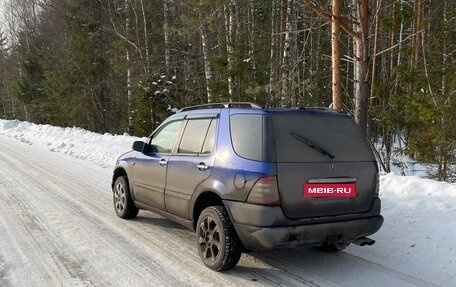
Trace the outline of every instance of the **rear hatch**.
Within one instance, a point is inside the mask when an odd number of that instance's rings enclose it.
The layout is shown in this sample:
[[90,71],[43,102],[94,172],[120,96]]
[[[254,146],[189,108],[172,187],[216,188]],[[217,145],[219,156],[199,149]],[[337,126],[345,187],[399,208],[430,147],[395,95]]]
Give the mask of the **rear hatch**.
[[275,141],[278,184],[282,207],[286,215],[290,218],[299,218],[327,216],[365,212],[370,208],[372,200],[376,195],[377,174],[378,172],[376,162],[369,144],[359,128],[350,117],[340,114],[325,112],[271,112],[271,116]]

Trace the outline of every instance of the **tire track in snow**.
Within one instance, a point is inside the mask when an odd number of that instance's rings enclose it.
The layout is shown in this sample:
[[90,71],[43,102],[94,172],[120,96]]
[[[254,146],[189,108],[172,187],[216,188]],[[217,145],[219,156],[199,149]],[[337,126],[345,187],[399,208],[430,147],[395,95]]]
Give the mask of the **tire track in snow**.
[[370,268],[390,275],[402,280],[407,281],[417,286],[422,287],[438,287],[439,285],[411,275],[405,273],[382,265],[350,254],[343,251],[340,256],[349,260]]
[[[44,277],[48,278],[60,273],[66,273],[75,279],[79,279],[77,285],[91,286],[98,285],[91,282],[82,270],[90,270],[81,266],[77,262],[88,262],[82,257],[76,257],[81,250],[90,258],[90,253],[105,249],[105,255],[114,257],[112,253],[117,253],[117,259],[123,259],[121,266],[117,266],[119,270],[128,269],[129,265],[137,265],[129,271],[129,275],[124,271],[118,272],[126,278],[136,277],[140,278],[146,274],[154,274],[148,278],[152,284],[162,285],[167,284],[186,286],[183,282],[173,280],[175,276],[169,276],[164,272],[156,272],[158,263],[150,260],[140,253],[140,249],[127,245],[128,241],[122,240],[111,242],[116,239],[106,234],[106,229],[91,214],[87,215],[83,207],[57,193],[58,189],[65,190],[65,186],[55,186],[55,183],[46,182],[41,173],[36,176],[30,176],[30,173],[36,173],[40,169],[21,160],[16,162],[3,158],[9,166],[26,164],[23,168],[14,175],[23,178],[23,185],[33,187],[25,197],[24,192],[17,192],[10,197],[11,204],[17,207],[20,212],[20,221],[27,232],[25,238],[29,238],[29,243],[34,245],[35,254],[39,251],[40,256],[35,257],[52,258],[56,263],[42,262],[38,265],[59,266],[53,268],[55,272],[47,272]],[[96,248],[86,248],[78,246],[78,239],[88,246],[95,244]],[[110,245],[108,249],[99,242],[106,241],[111,238]],[[63,278],[64,285],[77,283],[68,282],[68,278]],[[127,262],[124,258],[130,256],[133,262]],[[41,195],[46,198],[46,202],[39,201]],[[99,237],[100,230],[105,232],[104,236]],[[109,282],[103,286],[111,286]],[[58,246],[63,244],[64,242],[67,246]],[[27,173],[22,171],[27,169]],[[55,278],[51,282],[56,282]]]
[[[9,178],[20,181],[25,188],[15,188],[3,193],[2,203],[4,203],[5,209],[9,206],[10,211],[8,215],[10,220],[1,222],[3,226],[7,226],[9,238],[9,242],[15,242],[15,249],[21,256],[21,264],[25,265],[27,269],[21,273],[33,276],[37,286],[45,286],[49,284],[60,285],[65,282],[70,282],[74,285],[92,285],[88,277],[81,272],[78,264],[78,260],[67,254],[60,242],[56,240],[59,236],[48,227],[47,220],[43,220],[41,214],[48,206],[42,203],[44,199],[41,195],[47,191],[26,177],[18,177],[18,174],[13,174],[1,166],[0,173],[8,175]],[[10,167],[15,165],[8,157],[2,154],[1,159]],[[25,194],[30,194],[36,197],[31,200]]]

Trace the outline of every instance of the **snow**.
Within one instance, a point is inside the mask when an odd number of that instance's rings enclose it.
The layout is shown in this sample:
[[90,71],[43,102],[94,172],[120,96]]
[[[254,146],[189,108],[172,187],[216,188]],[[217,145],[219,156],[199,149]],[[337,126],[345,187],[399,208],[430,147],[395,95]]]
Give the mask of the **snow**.
[[[405,175],[410,175],[414,176],[425,177],[428,175],[428,171],[432,170],[433,166],[428,164],[424,164],[412,159],[404,153],[404,145],[403,140],[396,136],[393,139],[393,143],[391,159],[391,171],[396,174]],[[382,139],[378,139],[378,140],[375,144],[376,149],[382,157],[382,158],[386,158],[386,150],[382,143]]]
[[[370,249],[367,258],[383,264],[387,264],[392,267],[416,276],[420,275],[446,286],[456,286],[456,248],[453,241],[456,236],[456,184],[445,183],[413,176],[401,176],[391,173],[380,177],[380,194],[382,201],[382,213],[385,218],[384,224],[378,233],[373,236],[377,242]],[[363,253],[365,249],[355,248],[354,252],[357,256]]]
[[[376,240],[376,244],[370,247],[349,246],[342,256],[351,256],[356,257],[358,261],[365,260],[379,265],[375,268],[384,269],[398,277],[412,276],[443,286],[456,286],[456,248],[453,241],[456,237],[456,184],[445,183],[414,176],[401,176],[391,173],[381,176],[380,189],[380,196],[382,200],[382,213],[385,218],[384,226],[372,238]],[[98,134],[77,127],[67,128],[33,124],[28,122],[0,120],[0,135],[4,135],[28,144],[45,148],[52,152],[63,153],[105,168],[112,168],[117,157],[131,148],[133,142],[141,139],[127,135]],[[419,285],[427,285],[419,282],[412,281]],[[2,269],[0,264],[0,275]]]
[[104,167],[113,167],[118,156],[130,150],[134,141],[141,139],[126,134],[122,135],[100,134],[88,131],[77,127],[68,128],[57,127],[49,125],[37,125],[32,123],[15,120],[8,121],[0,119],[0,134],[2,134],[16,139],[27,144],[41,146],[47,148],[49,151],[63,153],[82,160]]

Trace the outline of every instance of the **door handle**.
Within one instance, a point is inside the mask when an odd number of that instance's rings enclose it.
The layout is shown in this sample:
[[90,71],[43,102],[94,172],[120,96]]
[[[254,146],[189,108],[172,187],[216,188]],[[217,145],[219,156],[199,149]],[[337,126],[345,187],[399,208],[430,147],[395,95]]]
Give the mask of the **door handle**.
[[202,162],[198,164],[197,167],[200,171],[203,171],[208,169],[209,167],[203,162]]
[[162,158],[162,159],[159,160],[159,164],[162,166],[163,166],[167,165],[167,161],[166,160]]

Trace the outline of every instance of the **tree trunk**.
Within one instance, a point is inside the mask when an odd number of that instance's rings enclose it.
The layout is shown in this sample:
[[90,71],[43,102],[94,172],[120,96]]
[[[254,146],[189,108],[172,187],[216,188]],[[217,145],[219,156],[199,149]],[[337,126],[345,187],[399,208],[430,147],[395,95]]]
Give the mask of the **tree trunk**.
[[[128,125],[127,132],[130,133],[132,132],[132,124],[133,126],[132,119],[133,121],[132,114],[132,101],[131,80],[130,59],[129,46],[127,43],[125,48],[126,54],[125,53],[126,57],[127,68],[126,72],[127,98],[127,107],[128,121]],[[125,31],[127,38],[130,28],[129,29],[130,24],[130,20],[128,15],[129,5],[129,0],[125,0],[124,10],[125,14]]]
[[285,28],[285,34],[283,52],[281,71],[281,99],[280,103],[281,107],[286,107],[289,101],[288,96],[289,98],[289,62],[290,44],[291,22],[291,16],[292,0],[287,0],[286,5]]
[[358,15],[359,25],[358,36],[355,40],[356,54],[356,71],[355,78],[356,82],[355,97],[355,119],[362,130],[366,133],[367,131],[367,121],[368,105],[369,85],[368,79],[369,65],[368,27],[368,19],[369,5],[368,0],[360,0],[358,8]]
[[203,55],[204,67],[206,84],[207,98],[207,103],[212,103],[213,99],[212,93],[210,87],[210,83],[212,79],[212,73],[211,64],[209,58],[209,50],[208,46],[207,33],[205,27],[204,28],[202,24],[200,27],[200,31],[202,46]]
[[376,80],[377,76],[377,58],[378,58],[376,54],[378,49],[378,42],[380,31],[380,21],[379,21],[382,3],[382,0],[378,0],[377,2],[376,11],[375,22],[374,35],[374,39],[372,56],[371,81],[371,85],[369,101],[370,106],[373,106],[374,102],[374,96],[375,98],[374,91],[374,84]]
[[274,93],[273,89],[275,78],[275,71],[274,67],[275,67],[274,63],[276,46],[275,25],[276,9],[276,0],[272,0],[271,7],[271,22],[270,55],[270,61],[269,66],[270,64],[269,79],[269,86],[268,90],[269,94],[269,102],[270,104],[274,103]]
[[422,34],[421,30],[422,28],[423,6],[423,0],[419,0],[415,1],[415,15],[413,31],[414,35],[413,38],[413,42],[412,44],[413,50],[412,69],[416,69],[416,66],[418,62],[421,53],[422,47],[422,38],[421,40]]
[[332,34],[331,38],[332,42],[332,57],[331,55],[332,63],[332,107],[334,110],[341,111],[342,109],[342,94],[341,71],[341,46],[340,35],[341,31],[340,27],[341,9],[341,0],[333,0],[332,11]]
[[[146,73],[149,74],[150,70],[150,59],[149,55],[148,38],[147,22],[146,17],[143,1],[144,0],[140,0],[141,9],[142,15],[143,25],[144,41],[145,55],[146,65],[145,63],[146,69]],[[166,31],[165,29],[165,33],[166,35]]]
[[355,39],[356,51],[356,58],[357,56],[356,65],[356,70],[355,79],[356,83],[355,88],[355,120],[364,132],[368,131],[367,130],[367,117],[368,103],[367,99],[369,92],[369,85],[367,79],[368,73],[368,69],[369,61],[364,48],[363,41],[360,39]]
[[225,17],[226,37],[227,52],[228,72],[228,87],[229,101],[233,101],[234,88],[233,77],[232,75],[234,63],[234,34],[235,24],[236,0],[231,0],[230,3],[224,6]]
[[[248,50],[249,61],[250,61],[253,72],[251,76],[251,78],[255,83],[256,81],[256,72],[255,51],[255,20],[256,22],[255,15],[255,0],[249,0],[248,15],[248,19],[249,23],[248,28],[249,39]],[[257,101],[256,97],[255,95],[254,101]]]
[[170,50],[169,29],[169,13],[170,5],[169,0],[164,0],[163,5],[164,20],[163,22],[165,49],[165,60],[166,74],[169,75],[170,73]]

